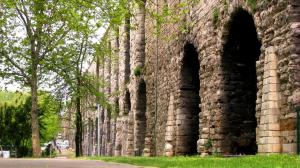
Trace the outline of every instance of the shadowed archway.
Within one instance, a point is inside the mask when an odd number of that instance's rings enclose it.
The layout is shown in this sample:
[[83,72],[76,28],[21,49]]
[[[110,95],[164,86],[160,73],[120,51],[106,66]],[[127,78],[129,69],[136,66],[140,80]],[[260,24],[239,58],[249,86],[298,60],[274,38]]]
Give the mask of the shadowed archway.
[[225,39],[221,63],[223,78],[224,96],[223,131],[224,137],[222,145],[222,152],[226,154],[254,154],[257,152],[256,137],[256,133],[257,121],[255,116],[256,112],[257,77],[256,72],[256,61],[260,55],[260,49],[261,45],[258,39],[255,24],[251,14],[241,8],[237,8],[233,13],[230,20],[227,25],[227,30],[224,35]]
[[176,132],[177,137],[176,138],[176,155],[190,155],[197,154],[197,141],[199,138],[199,117],[200,107],[199,109],[200,102],[199,91],[200,87],[199,72],[200,66],[198,58],[198,54],[193,44],[187,43],[184,47],[184,52],[181,70],[180,79],[180,85],[179,106],[177,111],[176,120],[177,131]]

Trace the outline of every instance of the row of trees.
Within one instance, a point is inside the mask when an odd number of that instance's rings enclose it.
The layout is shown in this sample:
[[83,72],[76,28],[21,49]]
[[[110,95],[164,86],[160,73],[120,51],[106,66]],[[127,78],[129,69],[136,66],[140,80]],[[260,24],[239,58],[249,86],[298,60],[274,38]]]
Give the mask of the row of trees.
[[31,137],[33,157],[41,157],[40,138],[40,127],[39,120],[40,112],[38,109],[38,90],[42,87],[54,86],[53,91],[59,97],[66,94],[70,96],[76,103],[76,156],[82,155],[81,145],[82,133],[82,126],[80,106],[82,92],[88,90],[99,96],[98,89],[90,87],[99,86],[96,81],[84,74],[85,64],[90,56],[95,56],[96,45],[95,41],[99,28],[104,28],[108,24],[118,24],[126,13],[127,5],[126,0],[98,0],[94,1],[84,0],[1,0],[0,7],[0,76],[30,88],[30,99]]

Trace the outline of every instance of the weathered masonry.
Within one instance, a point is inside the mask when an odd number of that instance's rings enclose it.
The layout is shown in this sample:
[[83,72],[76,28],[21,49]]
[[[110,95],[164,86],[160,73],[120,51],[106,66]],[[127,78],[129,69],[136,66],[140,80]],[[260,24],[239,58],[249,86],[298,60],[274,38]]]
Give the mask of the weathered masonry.
[[[85,133],[85,153],[97,155],[143,155],[147,156],[160,155],[172,156],[177,155],[205,154],[216,152],[224,154],[285,153],[296,153],[297,146],[296,135],[296,114],[295,107],[300,105],[300,0],[259,0],[255,1],[239,0],[207,0],[195,1],[189,0],[184,3],[172,0],[161,0],[137,3],[134,8],[132,17],[125,19],[122,25],[117,29],[108,29],[106,35],[107,42],[111,49],[110,53],[104,56],[91,67],[91,71],[105,81],[105,86],[102,90],[107,96],[112,108],[99,107],[99,113],[91,110],[92,115],[86,118]],[[161,14],[164,18],[153,17],[155,13]]]

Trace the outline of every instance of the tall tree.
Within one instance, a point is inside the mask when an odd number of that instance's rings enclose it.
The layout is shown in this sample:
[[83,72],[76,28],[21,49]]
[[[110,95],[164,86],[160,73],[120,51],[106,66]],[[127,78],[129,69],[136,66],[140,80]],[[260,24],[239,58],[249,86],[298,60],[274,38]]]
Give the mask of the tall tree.
[[76,30],[80,21],[84,17],[79,17],[78,10],[82,7],[76,4],[76,0],[65,1],[59,0],[2,0],[1,2],[2,12],[0,18],[0,57],[0,76],[16,81],[23,85],[23,86],[30,87],[31,93],[31,119],[32,139],[33,157],[41,157],[40,142],[38,116],[38,112],[37,108],[38,104],[37,94],[39,86],[48,80],[47,76],[49,68],[45,68],[48,64],[53,64],[52,59],[54,57],[63,49],[67,42],[66,36],[73,30]]
[[54,83],[55,85],[64,90],[64,92],[58,91],[62,93],[70,96],[75,105],[76,112],[75,113],[75,122],[76,130],[75,134],[76,156],[82,156],[82,114],[81,110],[82,100],[83,95],[91,94],[97,97],[104,96],[98,91],[97,86],[99,86],[99,82],[94,77],[90,76],[85,72],[89,63],[89,59],[95,54],[94,46],[92,41],[95,31],[91,28],[94,26],[89,24],[89,21],[85,21],[81,26],[81,31],[71,33],[70,37],[68,42],[69,44],[61,54],[56,57],[54,61],[56,62],[54,67],[50,67],[57,75],[58,82]]
[[100,47],[97,40],[95,37],[100,24],[109,25],[113,27],[119,24],[124,16],[125,0],[121,1],[100,1],[86,2],[85,6],[81,6],[86,10],[81,9],[80,15],[84,18],[79,22],[78,31],[74,31],[68,35],[68,45],[65,46],[64,50],[54,58],[55,66],[49,68],[57,74],[58,82],[54,84],[63,90],[67,91],[67,94],[72,97],[72,101],[74,102],[76,111],[75,114],[75,122],[76,130],[75,135],[76,157],[82,156],[82,103],[83,105],[82,99],[83,95],[91,95],[96,99],[98,104],[100,104],[104,107],[109,107],[104,94],[99,91],[99,87],[103,84],[98,77],[91,76],[84,72],[87,70],[87,66],[93,61],[97,60],[99,64],[99,50],[101,50],[102,54],[109,56],[111,51],[107,42],[102,42],[107,39],[102,38]]

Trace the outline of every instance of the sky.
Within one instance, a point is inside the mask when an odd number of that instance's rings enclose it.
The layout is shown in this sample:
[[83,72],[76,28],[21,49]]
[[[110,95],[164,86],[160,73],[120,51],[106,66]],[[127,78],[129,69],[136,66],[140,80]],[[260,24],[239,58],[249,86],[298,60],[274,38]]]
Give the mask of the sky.
[[2,80],[0,82],[0,90],[16,91],[26,90],[25,91],[28,89],[23,88],[18,84],[17,83],[9,84],[5,84],[5,82],[6,81]]

